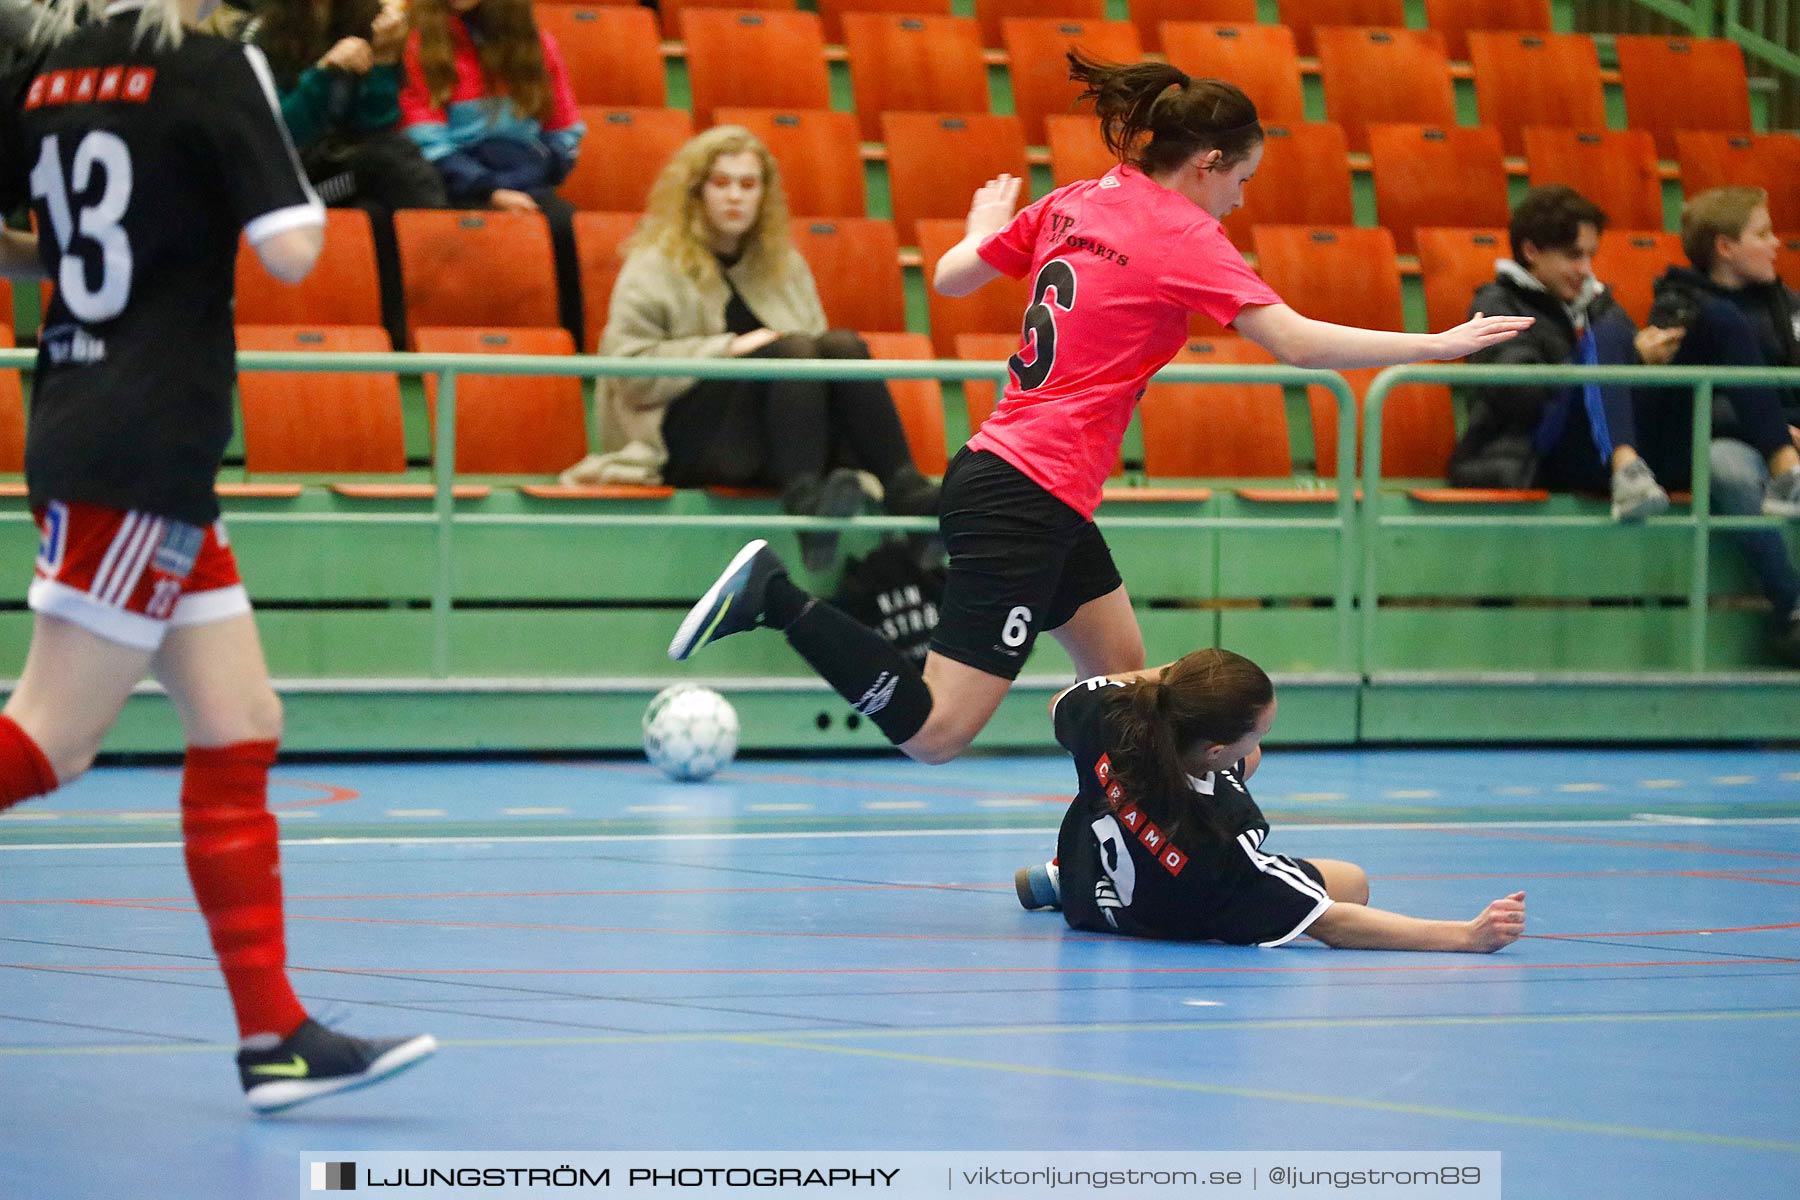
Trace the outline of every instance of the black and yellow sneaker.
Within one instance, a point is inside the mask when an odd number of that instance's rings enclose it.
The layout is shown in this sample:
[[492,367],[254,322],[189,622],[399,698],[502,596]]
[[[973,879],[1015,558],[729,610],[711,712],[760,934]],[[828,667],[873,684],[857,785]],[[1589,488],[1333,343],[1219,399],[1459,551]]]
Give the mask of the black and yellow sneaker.
[[729,635],[757,627],[761,620],[766,586],[770,577],[788,569],[763,539],[750,541],[741,549],[705,594],[684,617],[668,648],[668,657],[677,661],[685,660],[702,647]]
[[430,1034],[401,1039],[360,1039],[335,1032],[308,1018],[292,1035],[268,1050],[240,1050],[236,1060],[248,1104],[259,1113],[274,1113],[326,1095],[368,1086],[408,1068],[434,1053],[438,1044]]

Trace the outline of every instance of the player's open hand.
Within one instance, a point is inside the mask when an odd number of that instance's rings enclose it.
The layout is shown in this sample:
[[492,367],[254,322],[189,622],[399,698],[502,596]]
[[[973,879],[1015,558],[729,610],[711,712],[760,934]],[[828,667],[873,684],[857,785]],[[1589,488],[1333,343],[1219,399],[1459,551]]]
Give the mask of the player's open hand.
[[1492,952],[1511,944],[1523,935],[1525,924],[1525,892],[1519,892],[1491,902],[1481,914],[1468,923],[1469,949],[1476,952]]
[[1007,174],[1001,174],[983,185],[975,192],[966,221],[966,233],[970,236],[985,238],[1005,227],[1012,217],[1022,189],[1023,179]]
[[1536,318],[1524,316],[1487,316],[1477,313],[1472,319],[1439,335],[1440,349],[1430,357],[1439,360],[1458,359],[1509,340],[1530,327]]

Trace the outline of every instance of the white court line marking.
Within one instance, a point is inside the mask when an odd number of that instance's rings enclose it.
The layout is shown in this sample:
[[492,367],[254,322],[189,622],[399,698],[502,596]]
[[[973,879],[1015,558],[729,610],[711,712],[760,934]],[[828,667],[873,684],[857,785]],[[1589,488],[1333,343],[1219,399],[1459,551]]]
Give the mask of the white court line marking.
[[[557,835],[325,837],[282,839],[282,845],[297,846],[472,844],[500,844],[611,843],[861,839],[881,838],[1041,836],[1058,831],[1057,824],[1000,829],[966,828],[873,830]],[[1343,823],[1316,827],[1320,831],[1361,833],[1426,832],[1508,829],[1537,830],[1606,829],[1644,829],[1643,821],[1628,819],[1570,821],[1511,821]],[[95,841],[74,843],[0,843],[0,852],[58,850],[181,849],[182,841],[130,842]],[[1718,826],[1800,826],[1800,817],[1716,818],[1709,823]]]
[[751,812],[809,812],[815,809],[815,805],[804,803],[758,803],[748,805],[747,810]]
[[977,807],[981,808],[1002,809],[1027,809],[1040,807],[1043,802],[1037,800],[1021,798],[988,798],[975,801]]
[[0,813],[0,820],[13,821],[54,821],[60,819],[60,812],[31,809],[22,810]]
[[877,811],[904,810],[922,810],[928,807],[926,802],[921,800],[890,800],[888,801],[867,801],[862,803],[861,807],[866,810]]
[[305,819],[316,819],[321,815],[317,810],[309,809],[300,809],[298,810],[277,810],[275,814],[279,820]]
[[1800,782],[1800,772],[1783,772],[1780,777],[1783,781],[1794,782]]
[[1727,786],[1734,786],[1754,783],[1757,777],[1750,775],[1724,775],[1711,778],[1710,782],[1716,785]]
[[1647,823],[1671,825],[1710,825],[1715,822],[1709,818],[1672,814],[1648,813],[1632,813],[1633,819]]
[[514,816],[555,815],[565,815],[570,811],[567,807],[547,806],[545,807],[514,807],[502,809],[503,815]]
[[1646,779],[1638,781],[1638,787],[1648,789],[1670,789],[1682,786],[1685,781],[1678,779]]
[[1392,789],[1383,791],[1381,794],[1383,799],[1429,799],[1439,797],[1440,793],[1434,789]]
[[1349,799],[1347,793],[1329,792],[1297,792],[1286,795],[1284,799],[1296,802],[1323,802]]
[[441,817],[446,815],[446,810],[437,808],[401,808],[386,810],[386,815],[392,817]]
[[1608,790],[1608,784],[1593,782],[1577,782],[1561,784],[1556,787],[1559,792],[1570,793],[1587,793],[1602,792]]
[[635,805],[627,806],[625,812],[635,814],[671,814],[684,813],[690,811],[690,806],[679,804],[655,804],[651,805]]

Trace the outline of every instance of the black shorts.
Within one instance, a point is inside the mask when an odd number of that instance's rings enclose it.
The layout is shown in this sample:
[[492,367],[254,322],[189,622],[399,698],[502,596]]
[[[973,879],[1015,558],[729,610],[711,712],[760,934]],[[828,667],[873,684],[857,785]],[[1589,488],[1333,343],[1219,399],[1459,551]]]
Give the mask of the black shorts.
[[931,650],[997,677],[1016,680],[1040,631],[1053,630],[1068,622],[1081,606],[1118,588],[1122,582],[1105,541],[1096,525],[998,455],[963,448],[944,475],[939,522],[949,556],[949,571]]

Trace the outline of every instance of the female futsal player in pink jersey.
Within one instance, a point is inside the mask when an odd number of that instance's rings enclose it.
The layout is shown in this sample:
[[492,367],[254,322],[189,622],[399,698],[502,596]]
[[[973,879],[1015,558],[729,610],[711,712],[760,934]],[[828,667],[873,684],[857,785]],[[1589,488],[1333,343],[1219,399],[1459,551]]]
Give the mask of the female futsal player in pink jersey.
[[1077,678],[1141,670],[1146,652],[1129,598],[1093,516],[1134,407],[1148,381],[1185,343],[1191,311],[1232,326],[1290,365],[1345,368],[1459,358],[1515,336],[1531,319],[1481,316],[1440,335],[1379,332],[1309,320],[1290,308],[1254,273],[1227,239],[1219,220],[1236,208],[1263,154],[1263,133],[1253,103],[1229,82],[1193,78],[1167,64],[1114,65],[1070,53],[1071,75],[1095,101],[1105,140],[1122,162],[1102,178],[1065,185],[1013,216],[1022,181],[1002,175],[975,193],[963,240],[939,261],[933,285],[942,293],[961,296],[1004,274],[1034,281],[1003,402],[947,469],[939,521],[950,555],[948,582],[931,650],[921,673],[881,636],[801,590],[761,539],[746,545],[682,622],[668,651],[678,661],[718,638],[760,626],[776,627],[818,673],[911,758],[938,764],[960,755],[995,712],[1043,629],[1073,657]]

